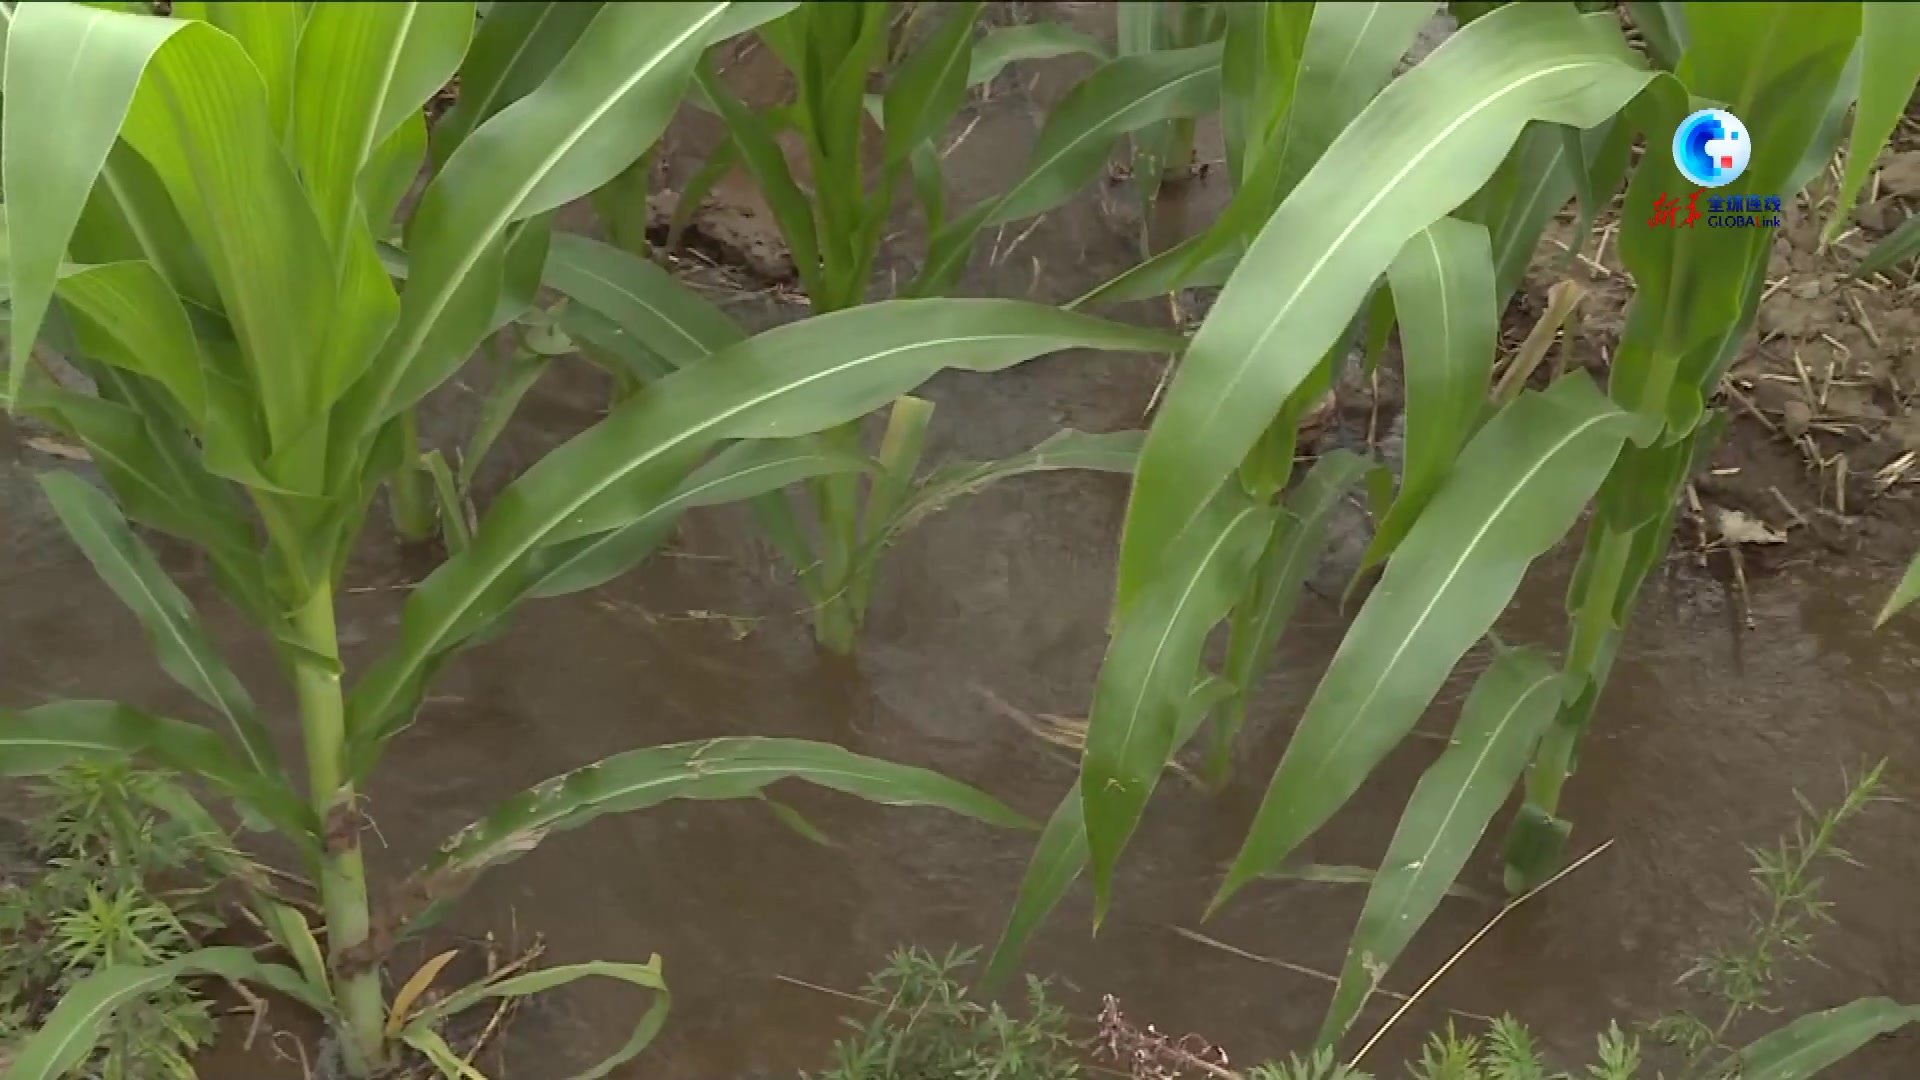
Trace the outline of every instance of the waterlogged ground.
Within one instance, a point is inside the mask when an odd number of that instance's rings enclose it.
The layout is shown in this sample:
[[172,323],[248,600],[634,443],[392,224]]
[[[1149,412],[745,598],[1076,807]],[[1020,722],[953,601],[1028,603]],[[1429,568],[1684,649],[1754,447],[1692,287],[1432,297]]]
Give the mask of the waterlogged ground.
[[[889,556],[857,664],[817,657],[800,595],[743,513],[724,508],[691,514],[670,551],[606,590],[526,607],[502,637],[454,661],[370,788],[375,874],[390,881],[503,796],[546,777],[635,745],[734,734],[798,735],[944,770],[1042,818],[1072,780],[1071,762],[1009,713],[1083,715],[1099,661],[1125,484],[1115,478],[1057,475],[1012,481],[928,521]],[[1768,842],[1794,821],[1796,788],[1820,803],[1838,796],[1843,771],[1884,756],[1895,792],[1920,793],[1920,625],[1869,626],[1892,575],[1883,548],[1802,547],[1733,588],[1722,555],[1678,555],[1647,589],[1567,800],[1579,851],[1611,840],[1607,852],[1511,916],[1467,954],[1368,1060],[1383,1071],[1453,1012],[1519,1015],[1571,1066],[1609,1019],[1640,1021],[1690,1000],[1673,982],[1698,954],[1739,931],[1751,890],[1743,844]],[[673,1019],[652,1051],[617,1075],[671,1078],[779,1077],[822,1066],[850,1003],[798,983],[850,991],[897,944],[991,943],[1012,897],[1033,839],[929,811],[884,809],[804,789],[778,792],[834,841],[828,848],[800,838],[760,804],[673,804],[562,835],[483,881],[434,940],[405,948],[395,968],[489,938],[503,950],[544,938],[547,964],[662,955],[674,993]],[[1330,987],[1298,969],[1337,970],[1363,895],[1355,887],[1278,881],[1252,887],[1205,927],[1197,921],[1345,621],[1334,602],[1308,595],[1259,698],[1240,782],[1216,797],[1178,781],[1166,783],[1125,859],[1108,923],[1092,937],[1088,896],[1077,890],[1029,954],[1083,1017],[1113,993],[1137,1022],[1204,1034],[1244,1064],[1301,1047],[1313,1036]],[[137,626],[62,535],[30,477],[71,464],[38,431],[0,428],[0,704],[25,705],[60,696],[116,697],[192,715],[191,700],[160,673]],[[1827,888],[1838,921],[1819,936],[1822,966],[1800,971],[1780,1004],[1795,1012],[1877,993],[1920,1002],[1920,815],[1906,804],[1872,808],[1847,842],[1865,868],[1839,867]],[[998,376],[942,375],[924,391],[938,403],[931,453],[938,459],[1006,455],[1063,426],[1109,431],[1138,425],[1161,372],[1155,359],[1062,353]],[[1129,264],[1137,224],[1122,186],[1053,214],[996,266],[977,256],[972,291],[1064,300]],[[587,1065],[620,1042],[642,1003],[628,992],[590,983],[520,1013],[489,1075],[545,1080]],[[1377,862],[1411,784],[1437,753],[1478,656],[1441,703],[1304,855],[1324,864]],[[350,666],[360,667],[392,639],[405,588],[433,565],[431,555],[403,552],[376,528],[352,568],[340,618]],[[1077,72],[1068,60],[1032,88],[1002,87],[953,161],[949,178],[962,202],[993,191],[1031,138],[1039,107]],[[606,388],[581,364],[563,364],[535,389],[488,471],[495,486],[598,416]],[[224,610],[194,557],[162,545],[163,555],[293,746],[293,716],[266,650]],[[1447,901],[1387,981],[1408,992],[1493,914],[1490,902]],[[1568,558],[1538,566],[1502,634],[1557,645]],[[302,1076],[288,1038],[241,1050],[238,1023],[202,1074],[216,1080]],[[1862,1080],[1908,1080],[1920,1059],[1920,1035],[1885,1039],[1832,1074]],[[1365,538],[1355,511],[1315,588],[1335,597]],[[449,437],[471,412],[471,396],[453,387],[434,423]],[[714,294],[754,322],[783,316],[772,298]],[[1497,895],[1496,859],[1484,849],[1464,884]],[[1736,426],[1734,454],[1768,455],[1764,428]],[[1193,942],[1182,927],[1293,967],[1266,964]],[[1218,177],[1190,185],[1195,218],[1220,197]],[[1357,438],[1370,410],[1359,401],[1332,437]],[[265,1027],[312,1033],[284,1004]],[[1360,1026],[1378,1025],[1391,1003],[1375,1002]]]

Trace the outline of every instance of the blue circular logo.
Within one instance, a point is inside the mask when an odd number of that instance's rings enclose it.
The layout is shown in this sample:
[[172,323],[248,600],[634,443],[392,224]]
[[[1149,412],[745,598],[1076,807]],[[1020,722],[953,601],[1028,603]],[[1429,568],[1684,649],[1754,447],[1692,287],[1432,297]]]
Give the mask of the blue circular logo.
[[1675,163],[1682,175],[1694,185],[1710,188],[1726,185],[1741,176],[1750,162],[1752,148],[1749,134],[1743,123],[1731,113],[1720,109],[1703,109],[1687,117],[1677,128],[1673,138],[1672,151]]

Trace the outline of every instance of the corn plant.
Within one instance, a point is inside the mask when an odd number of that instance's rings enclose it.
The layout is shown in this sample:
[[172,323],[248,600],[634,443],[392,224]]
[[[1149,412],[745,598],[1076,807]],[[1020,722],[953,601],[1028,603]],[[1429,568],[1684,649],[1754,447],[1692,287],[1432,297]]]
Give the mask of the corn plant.
[[[1558,863],[1567,833],[1556,804],[1639,583],[1665,553],[1678,486],[1720,430],[1709,400],[1753,320],[1770,233],[1622,227],[1622,254],[1639,287],[1605,392],[1582,371],[1490,402],[1487,381],[1505,264],[1492,239],[1512,222],[1523,237],[1556,183],[1580,194],[1583,216],[1612,192],[1636,134],[1649,144],[1625,196],[1629,218],[1680,185],[1665,144],[1698,97],[1725,103],[1759,139],[1743,187],[1789,194],[1802,188],[1835,151],[1856,89],[1891,76],[1862,62],[1857,85],[1842,76],[1887,5],[1659,5],[1680,48],[1671,70],[1651,65],[1627,43],[1615,13],[1529,3],[1480,13],[1428,58],[1360,104],[1290,176],[1288,148],[1247,150],[1262,118],[1302,109],[1234,98],[1236,86],[1300,95],[1312,59],[1290,80],[1273,42],[1311,41],[1341,5],[1315,5],[1303,33],[1288,14],[1252,5],[1227,27],[1226,56],[1270,50],[1227,82],[1239,189],[1218,223],[1091,295],[1089,301],[1227,279],[1185,353],[1143,447],[1122,536],[1111,642],[1096,685],[1079,781],[1045,829],[992,966],[1003,972],[1032,928],[1082,870],[1091,865],[1097,922],[1105,913],[1113,869],[1167,762],[1262,661],[1279,629],[1260,620],[1291,605],[1288,584],[1326,493],[1370,472],[1353,454],[1328,455],[1282,500],[1299,414],[1346,356],[1358,321],[1389,311],[1399,325],[1407,376],[1408,460],[1397,490],[1377,472],[1368,484],[1382,521],[1370,558],[1384,567],[1312,695],[1212,907],[1278,866],[1335,813],[1409,731],[1462,657],[1486,636],[1529,568],[1592,507],[1587,541],[1568,604],[1573,624],[1566,656],[1503,644],[1465,702],[1454,739],[1417,787],[1367,899],[1319,1042],[1330,1047],[1450,884],[1511,789],[1526,775],[1527,800],[1507,849],[1511,883],[1525,888]],[[1257,654],[1214,675],[1201,662],[1208,632],[1228,619],[1260,627]],[[1527,165],[1545,137],[1562,144],[1551,174]],[[1265,27],[1257,44],[1235,42],[1240,25]],[[1689,16],[1715,31],[1687,36]]]
[[[739,99],[709,64],[696,74],[696,100],[723,118],[730,136],[681,192],[676,221],[681,223],[725,170],[740,165],[765,196],[814,316],[845,310],[867,301],[880,247],[903,187],[911,187],[928,234],[926,259],[903,293],[922,298],[952,289],[983,226],[1013,224],[1048,211],[1096,178],[1116,137],[1142,125],[1208,111],[1218,94],[1218,49],[1203,48],[1110,61],[1074,90],[1049,119],[1026,169],[1005,193],[953,218],[948,213],[939,143],[972,88],[987,83],[1013,61],[1104,49],[1063,27],[1037,25],[1002,28],[975,39],[980,5],[867,3],[804,5],[758,29],[758,38],[793,76],[793,100],[757,111]],[[1138,434],[1088,435],[1065,430],[1008,461],[950,467],[916,479],[933,403],[909,396],[892,403],[877,453],[866,467],[809,481],[798,504],[781,491],[754,500],[755,515],[797,573],[814,612],[817,639],[832,652],[851,652],[864,619],[879,556],[898,534],[927,511],[998,479],[1038,469],[1077,468],[1130,471]],[[822,434],[820,452],[864,458],[857,424]],[[798,133],[804,170],[797,170],[777,140],[787,130]],[[589,321],[579,328],[599,350],[612,345]],[[866,93],[870,78],[885,80],[881,93]],[[663,275],[647,275],[658,290],[671,287]],[[651,376],[628,369],[635,386]],[[646,272],[629,262],[625,278]],[[611,252],[591,257],[613,263]]]
[[[106,701],[62,701],[0,714],[0,773],[30,776],[71,764],[143,759],[181,770],[221,793],[246,823],[281,834],[318,886],[320,923],[267,898],[258,912],[290,964],[239,947],[198,950],[151,967],[112,967],[76,985],[17,1056],[9,1077],[48,1080],[72,1066],[114,1007],[154,986],[195,974],[262,983],[323,1015],[352,1077],[374,1074],[405,1045],[445,1071],[470,1077],[436,1030],[447,1017],[482,1002],[592,976],[651,990],[656,1004],[596,1075],[638,1053],[665,1019],[660,962],[584,964],[476,984],[421,1005],[426,970],[389,1002],[385,974],[394,942],[425,930],[477,875],[597,816],[675,800],[744,797],[789,776],[886,803],[934,805],[1004,826],[1023,821],[992,798],[934,774],[799,740],[734,738],[636,748],[535,785],[451,838],[375,911],[361,852],[361,788],[447,658],[497,632],[519,601],[583,589],[632,561],[630,541],[703,501],[735,497],[770,470],[804,478],[851,464],[794,447],[902,395],[944,366],[990,372],[1062,348],[1169,350],[1178,340],[1036,305],[1005,301],[914,300],[871,305],[730,342],[670,375],[528,469],[493,503],[464,548],[411,591],[393,647],[348,686],[336,634],[333,599],[374,490],[405,463],[404,414],[457,369],[489,334],[523,314],[548,261],[550,213],[626,170],[660,134],[708,45],[785,13],[788,3],[606,4],[519,97],[473,124],[431,177],[405,224],[400,283],[376,246],[428,148],[420,107],[462,63],[475,24],[472,4],[177,5],[172,18],[51,2],[8,9],[0,163],[7,200],[11,339],[6,404],[55,426],[89,450],[109,493],[69,474],[47,475],[42,485],[69,534],[149,633],[163,667],[218,718],[213,728]],[[199,548],[221,593],[272,642],[296,699],[306,784],[296,783],[260,712],[129,520]],[[52,354],[80,369],[84,384],[62,377]]]
[[[1123,56],[1134,56],[1158,51],[1190,49],[1214,44],[1221,38],[1229,5],[1203,2],[1162,3],[1152,1],[1117,5],[1116,14],[1118,52]],[[1148,213],[1163,183],[1183,181],[1194,167],[1196,123],[1195,117],[1179,117],[1151,123],[1129,137],[1132,147],[1131,176],[1142,207],[1142,251],[1146,251]]]

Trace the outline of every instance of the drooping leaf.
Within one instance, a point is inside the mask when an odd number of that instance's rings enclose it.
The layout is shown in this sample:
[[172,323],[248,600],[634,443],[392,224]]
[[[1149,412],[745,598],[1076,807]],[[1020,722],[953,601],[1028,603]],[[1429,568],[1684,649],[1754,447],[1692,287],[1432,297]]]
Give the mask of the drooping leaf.
[[1443,217],[1414,237],[1391,264],[1388,274],[1402,344],[1406,407],[1404,465],[1398,495],[1365,551],[1356,575],[1380,563],[1394,551],[1446,477],[1458,453],[1472,435],[1484,412],[1499,330],[1494,267],[1487,230],[1477,225]]
[[41,1027],[22,1042],[7,1074],[10,1080],[58,1080],[86,1058],[94,1048],[101,1029],[119,1008],[191,975],[210,975],[234,982],[256,982],[287,995],[324,1014],[329,1005],[292,969],[259,961],[244,947],[220,947],[198,950],[162,964],[150,966],[120,965],[105,967],[79,980],[68,989]]
[[146,714],[114,702],[70,699],[19,712],[0,710],[0,776],[40,776],[75,763],[110,762],[142,758],[203,780],[278,827],[308,852],[317,852],[318,833],[311,811],[288,789],[234,757],[223,738],[197,725]]
[[619,754],[549,780],[509,800],[450,839],[414,877],[423,892],[439,902],[487,868],[519,857],[554,832],[579,827],[602,815],[643,809],[674,799],[728,799],[750,797],[780,779],[798,779],[885,805],[936,807],[1002,827],[1029,828],[1033,823],[977,789],[927,770],[862,756],[831,744],[792,739],[739,737],[649,747]]
[[[205,24],[119,14],[67,4],[45,4],[16,13],[9,48],[30,60],[9,65],[0,138],[10,202],[36,208],[29,219],[12,221],[10,240],[15,340],[14,393],[27,350],[37,335],[46,302],[81,211],[118,135],[137,149],[166,188],[212,272],[243,350],[277,448],[294,443],[305,433],[315,414],[304,361],[325,329],[333,292],[306,280],[325,247],[293,173],[277,147],[260,78],[253,62],[233,39]],[[85,77],[87,96],[78,99],[70,79]],[[59,125],[36,121],[59,114]]]
[[752,499],[816,476],[869,471],[874,465],[862,454],[826,446],[822,440],[810,436],[791,439],[743,441],[726,448],[693,473],[668,497],[635,519],[609,529],[543,545],[530,557],[539,577],[528,595],[549,598],[595,587],[634,568],[665,541],[686,509]]
[[1520,4],[1504,7],[1461,30],[1412,71],[1391,83],[1335,142],[1263,228],[1201,328],[1172,381],[1147,439],[1123,535],[1117,603],[1122,612],[1144,588],[1166,549],[1251,449],[1275,412],[1347,328],[1371,285],[1410,238],[1465,200],[1490,176],[1529,120],[1544,119],[1585,127],[1607,118],[1648,81],[1607,16],[1594,21],[1561,6]]
[[1804,1015],[1744,1048],[1739,1055],[1741,1080],[1805,1080],[1836,1064],[1875,1038],[1920,1020],[1920,1006],[1904,1006],[1886,998],[1862,998],[1843,1006]]
[[902,300],[866,305],[769,330],[660,381],[595,426],[549,454],[496,499],[467,552],[443,565],[413,592],[403,617],[400,646],[353,689],[349,717],[362,754],[406,722],[428,666],[495,618],[539,579],[526,554],[595,499],[623,498],[635,519],[671,493],[694,465],[719,442],[742,438],[787,438],[828,429],[852,420],[907,392],[945,365],[990,372],[1060,348],[1175,349],[1178,338],[1019,302],[992,300]]
[[877,561],[887,546],[904,533],[957,500],[1002,480],[1031,473],[1071,469],[1115,473],[1132,473],[1144,432],[1134,431],[1091,434],[1067,429],[1053,434],[1026,451],[998,461],[952,463],[936,469],[909,488],[895,509],[865,531],[866,543],[855,564],[855,573]]
[[1299,722],[1235,862],[1212,905],[1215,909],[1243,884],[1277,865],[1345,803],[1379,761],[1411,730],[1460,657],[1485,633],[1510,600],[1530,563],[1563,536],[1607,472],[1633,420],[1577,373],[1542,393],[1528,392],[1486,424],[1462,452],[1452,473],[1407,536],[1344,638]]
[[283,772],[265,728],[245,687],[227,666],[204,631],[189,599],[178,589],[145,545],[137,538],[111,500],[71,472],[42,473],[38,480],[66,529],[107,584],[137,616],[153,644],[162,666],[175,680],[224,717],[252,768],[266,780],[283,779]]
[[553,238],[542,282],[601,314],[675,368],[682,367],[745,339],[746,335],[731,318],[689,290],[651,260],[580,235],[563,232]]
[[552,967],[482,983],[454,993],[422,1011],[401,1035],[412,1045],[418,1045],[434,1032],[433,1025],[491,999],[524,998],[587,978],[607,978],[649,991],[653,1001],[621,1048],[591,1068],[572,1075],[568,1080],[599,1080],[640,1053],[654,1040],[666,1021],[671,999],[662,974],[660,957],[656,954],[645,964],[600,961]]
[[[12,345],[6,390],[9,401],[19,396],[28,356],[53,295],[56,276],[91,189],[120,130],[148,59],[180,26],[163,21],[134,19],[131,27],[114,26],[98,40],[83,72],[70,44],[77,38],[85,45],[97,23],[129,18],[76,5],[47,4],[7,13],[9,56],[2,95],[8,105],[0,124],[0,183],[11,206],[35,206],[35,212],[9,224],[8,260]],[[73,97],[77,79],[87,80],[89,108],[66,110],[61,124],[27,123],[29,110],[48,110]]]
[[1408,802],[1369,892],[1334,997],[1315,1044],[1334,1047],[1390,966],[1440,903],[1531,758],[1533,749],[1560,704],[1561,677],[1545,655],[1530,648],[1503,653],[1474,683],[1446,751],[1426,770]]
[[1142,594],[1139,604],[1120,615],[1096,684],[1081,767],[1081,786],[1096,902],[1096,923],[1104,913],[1115,865],[1177,743],[1178,715],[1198,677],[1202,650],[1208,634],[1230,611],[1274,527],[1274,509],[1254,502],[1229,485],[1169,551],[1152,586]]
[[88,267],[63,267],[55,289],[71,321],[76,342],[86,355],[150,379],[165,387],[193,426],[204,429],[208,397],[206,365],[186,309],[153,266],[145,262],[118,262]]
[[[994,948],[982,978],[983,987],[1001,985],[1019,961],[1034,933],[1084,869],[1089,859],[1080,782],[1076,779],[1042,830],[1021,883],[1014,906]],[[1182,707],[1176,735],[1176,749],[1186,744],[1232,688],[1224,680],[1207,675],[1193,690]]]
[[1159,120],[1195,116],[1218,106],[1221,45],[1212,44],[1126,56],[1110,61],[1075,87],[1048,117],[1019,180],[997,200],[985,224],[1013,221],[1036,215],[1062,203],[1096,177],[1107,160],[1114,137]]
[[1036,60],[1076,54],[1086,55],[1104,61],[1111,55],[1104,44],[1061,23],[1036,22],[991,29],[974,44],[966,81],[967,87],[979,86],[989,82],[1009,65],[1025,60]]

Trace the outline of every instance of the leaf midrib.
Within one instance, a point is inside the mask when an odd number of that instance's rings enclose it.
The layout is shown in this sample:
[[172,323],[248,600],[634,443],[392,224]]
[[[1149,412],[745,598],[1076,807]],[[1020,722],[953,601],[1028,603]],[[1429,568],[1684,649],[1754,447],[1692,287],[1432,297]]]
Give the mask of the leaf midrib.
[[1228,540],[1246,518],[1261,509],[1256,505],[1249,505],[1238,511],[1227,525],[1223,527],[1196,566],[1170,616],[1164,623],[1164,628],[1141,677],[1139,691],[1135,698],[1115,754],[1116,762],[1124,761],[1131,749],[1144,701],[1154,681],[1153,676],[1190,600]]
[[1383,905],[1383,910],[1391,912],[1403,905],[1414,884],[1423,876],[1450,823],[1464,801],[1474,779],[1485,765],[1499,739],[1534,694],[1558,681],[1559,672],[1549,670],[1538,677],[1520,693],[1498,722],[1492,727],[1467,772],[1466,779],[1454,789],[1452,800],[1442,815],[1429,843],[1415,863],[1415,868],[1389,903]]
[[[1541,69],[1513,82],[1498,92],[1488,95],[1441,130],[1395,172],[1371,200],[1355,214],[1343,230],[1312,265],[1251,346],[1245,352],[1222,391],[1204,416],[1194,425],[1200,430],[1210,429],[1229,400],[1233,398],[1246,373],[1304,293],[1361,224],[1369,220],[1375,208],[1397,189],[1411,171],[1423,161],[1457,129],[1508,95],[1537,80],[1584,67],[1604,65],[1586,60]],[[1181,525],[1182,529],[1200,514],[1197,507]],[[1350,126],[1333,145],[1337,144],[1353,131]]]
[[[1590,428],[1619,416],[1617,411],[1610,410],[1587,419],[1568,432],[1546,453],[1537,460],[1508,491],[1482,522],[1432,593],[1428,602],[1405,634],[1362,701],[1350,714],[1354,718],[1315,763],[1306,767],[1311,771],[1318,771],[1325,761],[1336,755],[1351,735],[1361,727],[1360,719],[1366,716],[1388,680],[1387,676],[1398,667],[1402,657],[1421,632],[1471,556],[1477,552],[1486,536],[1501,519],[1518,496],[1547,465]],[[1309,703],[1308,715],[1313,714],[1313,705]]]

